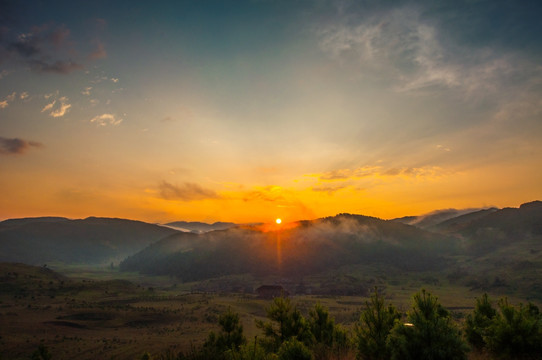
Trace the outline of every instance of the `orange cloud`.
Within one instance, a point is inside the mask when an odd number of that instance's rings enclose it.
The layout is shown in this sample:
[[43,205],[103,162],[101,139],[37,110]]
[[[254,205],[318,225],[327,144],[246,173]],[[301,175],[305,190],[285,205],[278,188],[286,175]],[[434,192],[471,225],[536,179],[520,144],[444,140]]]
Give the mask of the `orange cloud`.
[[166,200],[175,200],[188,201],[208,199],[215,199],[219,198],[218,194],[214,191],[210,189],[207,189],[195,183],[186,182],[180,185],[174,185],[164,181],[159,185],[159,192],[161,197]]
[[407,167],[394,167],[386,168],[382,166],[365,166],[352,169],[342,169],[334,170],[322,173],[310,174],[309,176],[318,178],[318,180],[326,182],[331,181],[338,181],[357,180],[368,177],[375,177],[379,178],[388,177],[401,177],[405,178],[414,177],[438,177],[444,173],[443,169],[437,166]]

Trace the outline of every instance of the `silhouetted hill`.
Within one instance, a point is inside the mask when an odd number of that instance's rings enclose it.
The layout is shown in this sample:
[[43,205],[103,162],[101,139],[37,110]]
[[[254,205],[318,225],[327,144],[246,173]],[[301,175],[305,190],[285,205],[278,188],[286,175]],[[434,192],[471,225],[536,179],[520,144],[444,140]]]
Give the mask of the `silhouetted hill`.
[[0,261],[21,262],[32,264],[41,264],[54,261],[69,263],[101,263],[115,259],[119,260],[144,248],[153,242],[177,232],[175,230],[138,221],[119,219],[90,217],[86,219],[70,220],[62,218],[40,218],[7,220],[0,223]]
[[418,216],[407,216],[399,218],[393,219],[393,221],[415,226],[427,230],[429,230],[441,223],[460,216],[474,212],[476,212],[480,209],[444,209],[440,210],[437,210],[430,213]]
[[523,204],[518,208],[504,208],[496,211],[490,212],[484,216],[478,217],[469,222],[465,223],[454,232],[468,240],[472,250],[478,253],[483,252],[491,251],[498,247],[512,243],[535,238],[542,238],[542,201],[534,201],[532,202]]
[[441,256],[459,251],[458,246],[454,238],[431,233],[408,225],[359,215],[342,214],[337,216],[310,221],[303,221],[291,226],[277,227],[272,231],[256,228],[236,228],[197,235],[189,234],[176,234],[161,240],[121,262],[121,270],[142,272],[147,274],[166,275],[174,275],[185,281],[199,280],[224,275],[243,273],[251,273],[256,275],[275,274],[290,276],[298,276],[325,271],[350,264],[386,264],[397,269],[412,270],[424,270],[442,266],[444,260]]
[[440,232],[446,233],[450,233],[457,232],[464,228],[469,226],[474,222],[494,212],[500,210],[497,208],[491,208],[472,212],[452,218],[442,222],[430,227],[430,230]]
[[237,226],[237,224],[228,222],[216,222],[212,224],[205,223],[201,222],[194,222],[179,221],[175,222],[171,222],[164,225],[176,228],[182,231],[188,231],[197,233],[201,233],[218,230],[225,230]]
[[60,217],[34,217],[32,218],[26,218],[8,219],[1,222],[0,223],[0,227],[5,228],[10,226],[14,226],[14,227],[32,223],[41,222],[41,223],[46,222],[60,222],[69,221],[69,219],[68,218]]
[[506,208],[499,210],[491,210],[477,213],[468,218],[446,227],[445,231],[455,235],[463,241],[465,248],[465,252],[462,259],[456,263],[455,269],[447,269],[451,281],[461,283],[475,289],[486,291],[496,291],[522,294],[526,298],[542,299],[542,278],[540,274],[542,267],[542,202],[536,201],[521,205],[519,208]]

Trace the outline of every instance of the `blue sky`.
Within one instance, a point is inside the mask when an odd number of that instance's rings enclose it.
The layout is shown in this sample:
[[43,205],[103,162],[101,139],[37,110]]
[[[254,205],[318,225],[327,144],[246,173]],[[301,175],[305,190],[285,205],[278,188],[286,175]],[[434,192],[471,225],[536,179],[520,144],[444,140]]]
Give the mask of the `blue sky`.
[[541,5],[535,1],[186,1],[164,2],[122,1],[4,1],[0,1],[0,186],[2,193],[0,218],[47,215],[78,217],[93,215],[127,217],[150,221],[189,220],[263,221],[278,216],[293,220],[349,212],[390,218],[448,207],[512,206],[541,197],[542,76]]

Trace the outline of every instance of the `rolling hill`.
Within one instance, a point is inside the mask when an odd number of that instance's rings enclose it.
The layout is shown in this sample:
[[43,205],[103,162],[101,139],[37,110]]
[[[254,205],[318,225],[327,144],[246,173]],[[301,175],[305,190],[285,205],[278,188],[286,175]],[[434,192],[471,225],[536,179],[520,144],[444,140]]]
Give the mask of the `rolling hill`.
[[255,275],[278,274],[285,276],[300,276],[329,270],[350,264],[360,264],[385,263],[392,267],[408,270],[424,270],[436,268],[445,262],[444,256],[460,251],[458,241],[453,237],[428,232],[409,225],[358,215],[342,214],[337,216],[310,221],[303,221],[283,229],[278,228],[271,231],[263,231],[257,227],[236,228],[197,235],[191,234],[176,234],[156,242],[140,252],[129,257],[119,265],[122,270],[158,275],[174,275],[185,281],[200,280],[223,275],[250,273]]
[[0,261],[19,262],[30,264],[42,264],[48,262],[79,263],[94,264],[120,260],[144,248],[155,241],[177,232],[171,229],[138,221],[119,219],[90,217],[85,219],[71,220],[63,218],[52,218],[35,218],[13,219],[0,222]]
[[122,260],[119,267],[123,271],[135,271],[144,274],[173,276],[184,282],[205,280],[228,275],[247,274],[259,277],[269,275],[290,278],[299,278],[351,268],[376,269],[383,276],[421,272],[473,288],[488,289],[496,286],[542,296],[542,202],[536,201],[522,205],[518,208],[490,209],[462,212],[450,218],[449,213],[439,223],[434,216],[427,230],[395,220],[386,220],[359,215],[345,214],[313,220],[301,221],[294,224],[241,226],[201,233],[182,232],[166,227],[123,219],[91,218],[76,220],[61,218],[44,218],[16,219],[0,222],[0,261],[24,262],[31,265],[53,262],[96,264]]

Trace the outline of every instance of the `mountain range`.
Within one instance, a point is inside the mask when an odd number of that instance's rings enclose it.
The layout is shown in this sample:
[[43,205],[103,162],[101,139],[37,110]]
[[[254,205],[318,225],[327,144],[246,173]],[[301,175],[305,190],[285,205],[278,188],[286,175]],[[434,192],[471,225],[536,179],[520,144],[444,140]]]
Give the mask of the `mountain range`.
[[177,231],[165,227],[138,221],[120,219],[91,217],[84,219],[71,220],[66,218],[52,217],[40,217],[36,218],[11,219],[0,222],[0,261],[13,262],[20,262],[30,264],[41,264],[49,262],[76,263],[97,264],[116,260],[120,260]]
[[[235,274],[251,274],[255,276],[277,275],[286,277],[310,275],[352,266],[374,266],[399,272],[420,271],[432,272],[473,287],[493,286],[496,276],[499,284],[507,283],[511,286],[523,286],[526,291],[542,291],[542,201],[532,201],[517,208],[456,210],[449,210],[424,216],[387,220],[359,215],[347,214],[268,227],[255,225],[243,226],[230,223],[200,224],[182,222],[169,223],[164,226],[129,220],[92,217],[80,220],[53,217],[41,218],[13,219],[0,222],[0,260],[33,264],[52,262],[97,264],[120,259],[120,270],[137,271],[145,274],[174,276],[183,281],[194,281]],[[176,231],[173,226],[189,230],[190,223],[193,232]]]
[[197,222],[175,221],[177,222],[172,222],[164,224],[164,225],[180,231],[186,232],[203,233],[211,231],[220,230],[225,230],[237,226],[237,224],[229,222],[217,222],[210,224],[202,222]]

